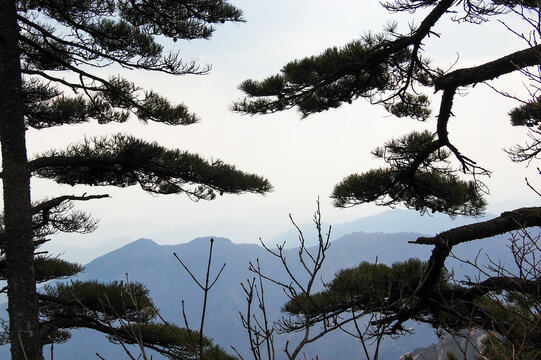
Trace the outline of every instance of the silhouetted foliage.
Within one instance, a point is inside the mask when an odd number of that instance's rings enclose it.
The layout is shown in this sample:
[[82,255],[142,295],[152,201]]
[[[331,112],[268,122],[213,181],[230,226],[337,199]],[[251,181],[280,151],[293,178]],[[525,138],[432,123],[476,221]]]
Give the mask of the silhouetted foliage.
[[[391,12],[414,12],[419,9],[427,10],[424,18],[402,34],[393,23],[380,34],[369,33],[341,47],[330,48],[317,55],[289,62],[276,74],[260,81],[246,80],[239,86],[246,96],[233,104],[232,109],[245,114],[265,114],[296,108],[303,118],[350,103],[360,98],[383,106],[391,115],[425,121],[433,117],[429,93],[440,96],[439,110],[435,113],[435,129],[431,132],[415,132],[392,140],[373,151],[373,155],[385,161],[388,166],[347,176],[335,186],[331,196],[338,208],[371,202],[391,206],[401,205],[422,212],[440,212],[452,215],[481,215],[486,207],[485,188],[479,177],[491,173],[459,150],[450,140],[449,129],[455,97],[463,90],[507,74],[520,74],[532,97],[528,99],[517,99],[521,104],[510,112],[511,125],[529,127],[530,143],[507,150],[513,161],[531,161],[538,158],[541,147],[539,124],[539,94],[541,55],[539,21],[540,7],[538,1],[506,1],[394,0],[382,5]],[[326,326],[340,319],[369,316],[369,337],[402,334],[407,331],[404,325],[409,320],[428,323],[437,329],[453,332],[471,328],[480,328],[494,335],[489,339],[503,339],[505,346],[511,344],[525,351],[531,345],[539,347],[537,340],[520,343],[539,330],[539,263],[535,263],[536,272],[484,271],[484,277],[453,282],[444,265],[455,247],[462,243],[541,225],[541,207],[511,210],[494,219],[449,230],[429,238],[421,237],[414,243],[433,246],[432,254],[426,263],[415,259],[390,265],[363,263],[358,267],[341,271],[323,292],[315,294],[296,294],[283,308],[294,317],[285,324],[288,331],[299,331],[319,322]],[[458,24],[468,22],[482,27],[488,21],[500,21],[527,44],[523,49],[474,67],[445,70],[433,65],[424,54],[424,44],[428,37],[439,37],[434,28],[436,24],[449,20]],[[515,19],[531,26],[531,32],[526,34],[516,30],[500,16],[514,13]],[[538,305],[517,307],[511,299],[527,299]],[[517,322],[526,309],[530,320],[519,326]],[[511,96],[504,90],[495,90],[502,95]],[[481,268],[473,263],[475,272]]]
[[[13,359],[42,359],[34,268],[34,248],[52,231],[87,231],[88,219],[81,213],[67,214],[63,223],[53,213],[70,201],[88,200],[100,197],[92,195],[73,196],[69,199],[62,197],[31,207],[30,176],[46,177],[64,184],[109,185],[123,187],[138,184],[147,192],[163,194],[185,193],[195,200],[214,198],[216,194],[249,192],[262,194],[272,190],[267,179],[240,171],[218,160],[208,161],[197,155],[170,149],[125,135],[114,135],[99,139],[87,139],[64,150],[53,150],[27,161],[24,132],[29,128],[42,129],[69,124],[122,122],[135,118],[144,123],[151,121],[169,125],[190,125],[200,120],[182,104],[174,105],[167,99],[150,90],[144,90],[121,76],[103,77],[101,70],[114,63],[125,69],[153,71],[172,75],[205,74],[210,70],[193,62],[184,62],[177,52],[166,50],[159,39],[185,40],[210,38],[217,24],[243,21],[242,12],[234,6],[223,0],[197,1],[105,1],[69,0],[50,1],[33,0],[29,1],[3,1],[0,5],[0,34],[0,79],[2,83],[0,113],[0,138],[2,146],[5,234],[2,247],[8,284],[10,331]],[[44,237],[40,240],[34,228],[38,223]],[[36,266],[38,280],[43,270]]]

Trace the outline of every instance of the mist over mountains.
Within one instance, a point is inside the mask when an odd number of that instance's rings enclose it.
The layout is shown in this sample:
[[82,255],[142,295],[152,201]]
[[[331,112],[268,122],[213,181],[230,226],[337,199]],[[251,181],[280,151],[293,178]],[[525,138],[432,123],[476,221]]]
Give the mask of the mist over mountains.
[[[447,215],[439,213],[421,215],[419,212],[407,210],[393,209],[395,210],[388,210],[376,215],[364,217],[350,222],[339,224],[332,224],[331,231],[331,240],[337,239],[349,234],[357,232],[374,233],[380,232],[389,233],[409,232],[426,235],[434,235],[448,229],[494,218],[496,216],[492,214],[486,214],[478,218],[459,216],[453,218]],[[281,244],[285,242],[287,247],[294,247],[298,246],[297,231],[292,225],[290,229],[276,235],[265,241],[271,244]],[[312,241],[311,245],[316,245],[317,235],[314,224],[303,224],[299,226],[308,241]],[[323,222],[323,228],[326,233],[329,228],[330,224]]]
[[[180,245],[159,245],[149,239],[140,239],[97,258],[86,265],[83,273],[77,279],[97,279],[101,281],[120,280],[143,283],[149,288],[150,293],[162,316],[169,321],[183,325],[181,300],[184,302],[188,323],[191,328],[198,328],[202,305],[203,294],[172,254],[177,254],[196,277],[202,280],[206,271],[210,237],[202,237]],[[420,218],[417,213],[395,210],[380,215],[333,227],[333,240],[321,273],[322,282],[329,281],[338,270],[356,265],[363,261],[389,264],[415,257],[426,260],[433,249],[429,246],[415,245],[407,243],[422,235],[432,234],[476,220],[453,220],[439,216]],[[225,238],[215,237],[211,276],[215,276],[224,262],[227,266],[210,292],[204,333],[228,351],[232,345],[243,355],[248,353],[248,337],[241,325],[238,312],[246,310],[245,294],[239,284],[254,277],[248,270],[249,261],[254,262],[258,259],[264,274],[276,280],[287,281],[287,276],[280,263],[261,246],[253,244],[236,244]],[[108,360],[127,358],[121,347],[109,344],[103,335],[88,330],[77,330],[67,343],[54,345],[54,360],[72,359],[76,353],[78,359],[97,359],[96,353]],[[342,359],[358,357],[362,350],[360,342],[336,330],[305,349],[308,359],[318,354],[320,359]],[[485,254],[506,264],[512,264],[513,260],[506,246],[508,236],[504,235],[458,246],[454,252],[458,258],[474,260],[480,254],[478,261],[489,262]],[[419,347],[426,346],[438,341],[432,329],[414,324],[416,332],[412,335],[393,340],[387,338],[381,347],[380,360],[398,359],[400,355]],[[297,260],[298,251],[294,246],[298,233],[288,232],[266,241],[270,248],[287,240],[286,256],[294,273],[303,279],[303,271]],[[280,309],[287,299],[280,288],[271,284],[265,284],[266,305],[271,319],[276,320],[282,316]],[[473,271],[462,262],[450,261],[446,266],[453,268],[458,279]],[[276,351],[279,359],[287,337],[294,344],[296,334],[276,337]],[[315,226],[314,230],[301,225],[308,243],[315,243]],[[420,228],[421,232],[395,232],[395,230]],[[7,352],[5,346],[0,353],[2,359]],[[370,232],[378,227],[380,232]],[[46,349],[46,358],[51,358]]]

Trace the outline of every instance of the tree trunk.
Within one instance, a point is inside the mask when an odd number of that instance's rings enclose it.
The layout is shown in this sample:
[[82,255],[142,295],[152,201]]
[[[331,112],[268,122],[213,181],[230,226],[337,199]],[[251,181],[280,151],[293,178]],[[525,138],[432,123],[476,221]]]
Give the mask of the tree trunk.
[[30,173],[28,168],[25,139],[25,128],[23,112],[20,59],[18,49],[19,30],[16,18],[16,3],[11,0],[0,0],[0,71],[0,137],[2,157],[2,170],[5,230],[6,234],[4,250],[7,262],[8,294],[8,308],[10,327],[11,354],[13,360],[26,360],[43,359],[39,335],[38,311],[35,279],[33,263],[33,252],[31,220],[30,185]]

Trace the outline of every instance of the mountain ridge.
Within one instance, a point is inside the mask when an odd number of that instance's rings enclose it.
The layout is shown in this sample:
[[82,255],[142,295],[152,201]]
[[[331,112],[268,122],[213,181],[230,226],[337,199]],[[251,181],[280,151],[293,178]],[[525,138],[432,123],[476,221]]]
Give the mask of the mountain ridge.
[[[491,219],[497,216],[489,213],[476,217],[459,216],[453,217],[439,213],[422,215],[415,211],[400,209],[386,210],[379,214],[364,217],[348,222],[332,225],[331,230],[331,240],[340,238],[348,234],[360,231],[368,233],[374,233],[378,232],[391,233],[410,232],[425,235],[435,235],[440,232],[453,228],[477,222]],[[296,239],[297,229],[291,229],[286,231],[279,233],[269,238],[267,242],[280,244],[285,243],[287,247],[292,247],[296,246],[296,241],[288,241],[291,239]],[[315,235],[314,223],[298,225],[302,232],[309,238]],[[327,223],[322,223],[322,229],[326,232],[330,225]],[[312,246],[316,244],[311,243]]]
[[[199,237],[187,242],[175,245],[161,245],[148,238],[141,238],[92,260],[78,279],[97,279],[101,281],[122,280],[137,281],[146,284],[164,318],[183,325],[181,299],[186,306],[187,320],[192,327],[197,327],[201,310],[202,294],[172,253],[176,253],[199,280],[205,275],[211,237]],[[247,349],[247,336],[240,325],[238,312],[246,310],[245,297],[239,284],[254,276],[248,270],[248,264],[259,259],[261,268],[269,277],[283,281],[287,280],[278,259],[269,254],[264,248],[256,244],[237,244],[227,238],[214,237],[211,277],[215,276],[224,262],[226,267],[210,293],[205,333],[227,350],[231,344],[242,351]],[[321,276],[322,281],[329,281],[339,269],[357,265],[361,260],[389,264],[395,261],[403,261],[411,257],[418,257],[424,260],[430,255],[431,247],[407,243],[424,234],[412,232],[387,233],[382,231],[371,233],[356,230],[332,241]],[[95,359],[95,352],[107,359],[126,358],[119,346],[110,345],[102,335],[78,329],[68,343],[55,346],[55,360],[70,360],[75,352],[80,360]],[[332,333],[307,348],[307,357],[318,355],[326,359],[340,359],[353,357],[361,351],[357,342],[341,337],[339,333]],[[381,360],[396,360],[399,356],[416,348],[427,346],[436,341],[434,333],[429,327],[417,327],[417,334],[399,339],[395,342],[386,342],[380,354]],[[499,250],[504,249],[505,235],[457,247],[457,255],[466,257],[478,254],[473,249],[497,250],[492,256],[498,256]],[[280,289],[274,289],[270,283],[265,289],[269,316],[276,319],[283,315],[280,310],[286,299]],[[296,274],[302,269],[296,261],[297,249],[284,249],[286,256],[293,264],[291,268]],[[465,273],[461,263],[455,263],[457,276]],[[277,352],[283,348],[285,339],[277,339]],[[271,241],[266,241],[270,247],[275,248]],[[305,234],[305,238],[310,239],[313,235]],[[336,349],[335,343],[340,343],[340,348]]]

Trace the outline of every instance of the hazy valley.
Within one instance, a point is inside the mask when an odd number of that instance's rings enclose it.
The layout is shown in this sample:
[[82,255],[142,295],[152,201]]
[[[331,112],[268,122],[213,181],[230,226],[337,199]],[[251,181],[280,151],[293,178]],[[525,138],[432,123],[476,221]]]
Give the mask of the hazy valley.
[[[206,268],[210,237],[201,237],[180,245],[159,245],[149,239],[140,239],[95,259],[85,266],[85,270],[77,279],[97,279],[101,281],[126,280],[146,284],[164,319],[183,325],[181,300],[184,301],[189,326],[197,329],[202,308],[202,293],[174,256],[174,252],[198,278],[203,279]],[[321,281],[329,281],[338,270],[356,265],[363,260],[389,264],[415,257],[425,260],[430,256],[431,246],[414,245],[407,243],[423,234],[430,234],[461,225],[468,221],[460,219],[453,221],[446,217],[422,217],[413,212],[396,210],[384,212],[380,215],[333,227],[333,240],[321,273]],[[264,273],[273,279],[287,281],[286,275],[278,260],[269,254],[262,246],[254,244],[236,244],[227,238],[215,237],[211,274],[215,275],[224,263],[225,268],[214,288],[210,291],[204,332],[228,351],[233,346],[245,356],[248,350],[247,334],[241,325],[238,313],[246,311],[246,301],[240,283],[255,276],[248,271],[249,262],[259,261]],[[96,352],[106,359],[118,359],[126,356],[121,347],[109,344],[103,335],[87,330],[77,330],[67,343],[54,345],[54,360],[72,359],[75,353],[79,359],[96,359]],[[336,331],[305,348],[308,357],[319,355],[319,359],[341,359],[350,358],[361,352],[359,342],[340,332]],[[438,340],[430,327],[412,324],[415,334],[394,340],[386,338],[381,348],[380,358],[384,360],[398,359],[399,356],[416,348],[427,346]],[[480,253],[479,260],[486,262],[485,252],[492,258],[510,264],[512,260],[506,248],[506,235],[456,247],[455,255],[460,258],[473,260]],[[287,240],[286,256],[295,274],[303,274],[297,259],[297,250],[294,246],[297,235],[294,231],[288,231],[267,241],[266,245],[272,248]],[[266,283],[265,296],[268,313],[274,321],[283,315],[279,310],[287,299],[279,287]],[[457,280],[473,270],[461,263],[450,261],[447,266],[455,271]],[[283,348],[286,338],[295,343],[296,334],[278,336],[275,345],[278,357]],[[313,245],[314,235],[313,225],[302,225],[308,245]],[[409,229],[420,229],[422,232],[408,232]],[[50,357],[49,350],[45,349],[45,354]],[[5,346],[2,353],[8,354]],[[430,223],[430,228],[423,224]]]

